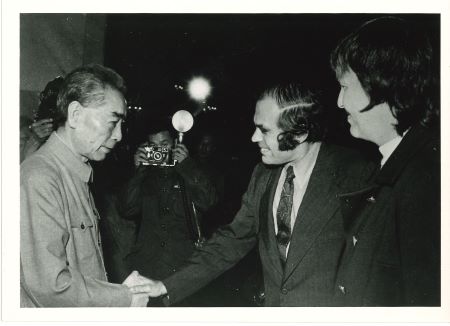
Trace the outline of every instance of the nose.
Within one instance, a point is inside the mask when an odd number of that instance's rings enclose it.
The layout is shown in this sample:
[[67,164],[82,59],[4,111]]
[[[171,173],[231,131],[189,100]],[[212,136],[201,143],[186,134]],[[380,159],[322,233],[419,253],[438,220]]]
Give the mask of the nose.
[[342,109],[344,108],[343,97],[343,90],[341,89],[338,96],[337,102],[337,106]]
[[113,139],[117,141],[115,142],[120,142],[122,138],[122,123],[120,122],[121,123],[117,123],[113,131],[112,138]]
[[262,141],[262,137],[261,132],[258,128],[256,128],[251,138],[251,141],[255,143]]

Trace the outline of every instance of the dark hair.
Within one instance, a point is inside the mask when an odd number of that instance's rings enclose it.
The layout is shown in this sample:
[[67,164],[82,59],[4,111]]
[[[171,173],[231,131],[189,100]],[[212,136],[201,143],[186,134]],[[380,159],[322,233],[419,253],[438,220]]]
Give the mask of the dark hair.
[[118,91],[125,95],[126,89],[125,83],[123,79],[118,73],[111,69],[98,64],[90,64],[76,69],[69,73],[65,78],[58,95],[57,102],[57,107],[63,118],[64,123],[67,119],[67,110],[70,103],[74,101],[77,101],[84,106],[86,106],[93,102],[101,102],[104,98],[104,90],[108,87]]
[[412,125],[419,122],[425,125],[429,124],[437,113],[434,93],[434,78],[432,62],[432,49],[428,38],[419,30],[402,19],[394,17],[382,17],[365,23],[360,28],[343,39],[334,50],[331,55],[331,65],[338,78],[351,69],[356,75],[370,99],[369,105],[360,112],[368,111],[378,104],[387,103],[393,115],[399,121],[395,128],[400,135]]
[[161,118],[155,117],[150,119],[152,120],[147,122],[149,123],[144,127],[145,138],[151,135],[155,135],[159,133],[167,131],[170,135],[170,137],[174,138],[175,136],[175,132],[173,127],[171,124],[171,120],[167,117]]
[[324,116],[324,109],[318,98],[318,93],[297,83],[287,83],[289,84],[279,85],[266,89],[257,100],[261,100],[266,97],[270,97],[274,99],[282,112],[277,123],[278,127],[284,131],[278,135],[279,149],[281,151],[292,150],[301,143],[295,138],[306,133],[307,135],[306,142],[316,142],[322,140],[326,133],[326,122]]
[[63,118],[57,108],[57,97],[62,84],[64,80],[62,76],[59,76],[48,82],[44,90],[40,94],[40,102],[37,110],[35,111],[34,118],[35,121],[48,118],[52,118],[55,125],[59,124]]

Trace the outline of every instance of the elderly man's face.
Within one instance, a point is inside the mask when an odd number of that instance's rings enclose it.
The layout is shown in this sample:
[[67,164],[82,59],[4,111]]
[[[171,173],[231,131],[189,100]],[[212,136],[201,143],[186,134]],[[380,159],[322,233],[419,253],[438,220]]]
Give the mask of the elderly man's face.
[[110,88],[106,88],[104,94],[104,100],[100,102],[94,102],[87,106],[81,111],[80,122],[76,131],[76,148],[81,156],[89,160],[98,161],[104,160],[106,156],[122,138],[122,134],[121,129],[123,120],[126,115],[126,103],[122,94],[117,90]]

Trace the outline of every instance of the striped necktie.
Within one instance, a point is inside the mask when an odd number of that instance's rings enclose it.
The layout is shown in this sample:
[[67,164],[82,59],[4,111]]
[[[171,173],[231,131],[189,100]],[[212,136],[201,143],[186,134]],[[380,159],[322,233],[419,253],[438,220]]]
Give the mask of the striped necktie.
[[277,220],[278,232],[276,236],[278,248],[282,262],[285,263],[287,256],[287,247],[290,241],[291,233],[291,228],[290,224],[291,218],[291,214],[293,202],[294,186],[293,180],[295,176],[292,166],[289,166],[286,171],[286,176],[280,198],[280,200],[277,211]]

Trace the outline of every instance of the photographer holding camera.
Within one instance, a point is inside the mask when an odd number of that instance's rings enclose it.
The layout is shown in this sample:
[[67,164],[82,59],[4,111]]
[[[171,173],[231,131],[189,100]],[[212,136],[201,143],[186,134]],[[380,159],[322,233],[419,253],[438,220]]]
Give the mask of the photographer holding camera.
[[217,202],[217,191],[212,181],[189,154],[187,147],[181,143],[175,144],[171,126],[164,122],[156,122],[148,132],[145,142],[138,147],[134,156],[135,173],[126,186],[120,197],[119,210],[123,218],[136,220],[137,224],[137,236],[136,241],[129,254],[125,257],[125,261],[131,271],[137,268],[142,275],[163,278],[168,276],[175,272],[179,267],[191,254],[200,235],[198,227],[199,215]]

